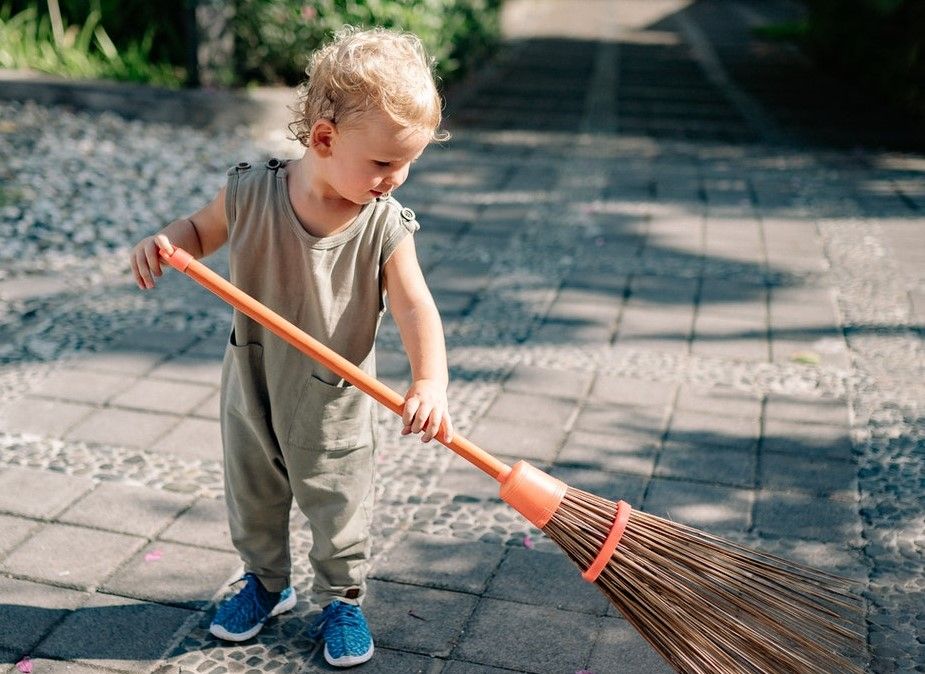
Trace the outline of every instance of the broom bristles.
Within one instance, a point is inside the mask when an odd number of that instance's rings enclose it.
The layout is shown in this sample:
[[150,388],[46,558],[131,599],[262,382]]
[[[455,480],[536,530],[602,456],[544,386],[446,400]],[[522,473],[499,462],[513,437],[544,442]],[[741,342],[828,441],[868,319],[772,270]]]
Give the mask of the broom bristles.
[[[863,609],[853,581],[727,541],[719,537],[649,514],[632,510],[622,539],[595,583],[615,607],[676,671],[686,674],[863,674],[864,669],[857,664],[864,651]],[[600,550],[616,516],[617,504],[579,489],[568,488],[561,504],[543,529],[583,571],[590,566]]]

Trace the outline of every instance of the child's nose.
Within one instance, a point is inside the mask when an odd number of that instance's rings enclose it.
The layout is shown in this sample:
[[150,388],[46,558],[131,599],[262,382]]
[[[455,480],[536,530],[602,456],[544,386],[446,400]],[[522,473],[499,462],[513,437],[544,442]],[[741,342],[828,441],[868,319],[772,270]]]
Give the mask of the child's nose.
[[392,172],[386,176],[385,181],[392,189],[394,189],[402,185],[406,179],[408,174],[408,167],[406,166]]

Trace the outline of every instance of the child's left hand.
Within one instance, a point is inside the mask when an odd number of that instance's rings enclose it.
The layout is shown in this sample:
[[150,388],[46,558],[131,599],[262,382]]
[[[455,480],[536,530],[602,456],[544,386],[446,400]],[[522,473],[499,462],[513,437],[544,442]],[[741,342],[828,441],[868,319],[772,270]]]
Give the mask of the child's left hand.
[[400,434],[422,433],[421,442],[428,442],[437,435],[441,427],[441,423],[445,425],[445,433],[440,440],[447,442],[452,441],[454,432],[450,415],[445,387],[433,380],[421,379],[413,382],[406,394],[402,419],[404,426]]

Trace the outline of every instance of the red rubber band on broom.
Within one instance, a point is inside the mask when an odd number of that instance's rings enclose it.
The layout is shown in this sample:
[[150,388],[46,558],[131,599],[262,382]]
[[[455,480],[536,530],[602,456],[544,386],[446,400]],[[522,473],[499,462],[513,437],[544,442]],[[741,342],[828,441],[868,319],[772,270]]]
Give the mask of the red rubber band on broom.
[[613,553],[620,541],[627,525],[632,508],[626,501],[618,501],[617,510],[614,521],[608,535],[597,556],[587,570],[582,573],[582,577],[585,581],[594,583],[609,562]]

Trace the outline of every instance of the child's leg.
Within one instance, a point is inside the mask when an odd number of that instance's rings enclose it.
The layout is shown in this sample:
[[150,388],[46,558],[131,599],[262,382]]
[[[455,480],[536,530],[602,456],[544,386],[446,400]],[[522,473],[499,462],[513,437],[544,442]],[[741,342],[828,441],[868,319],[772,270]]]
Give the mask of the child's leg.
[[232,540],[245,565],[245,571],[254,573],[269,592],[280,592],[289,585],[290,568],[289,535],[288,526],[292,495],[282,457],[263,418],[247,418],[222,410],[222,431],[224,450],[225,494]]
[[335,599],[359,605],[365,593],[370,549],[370,527],[374,496],[373,477],[374,473],[373,444],[367,444],[349,450],[333,451],[298,450],[290,452],[289,461],[295,498],[308,519],[313,535],[313,542],[310,557],[315,576],[313,587],[313,599],[319,606],[325,606]]

